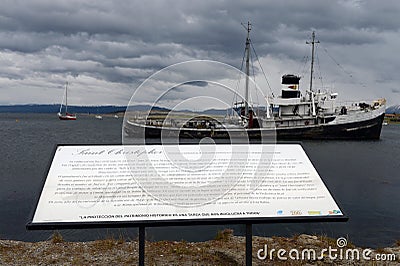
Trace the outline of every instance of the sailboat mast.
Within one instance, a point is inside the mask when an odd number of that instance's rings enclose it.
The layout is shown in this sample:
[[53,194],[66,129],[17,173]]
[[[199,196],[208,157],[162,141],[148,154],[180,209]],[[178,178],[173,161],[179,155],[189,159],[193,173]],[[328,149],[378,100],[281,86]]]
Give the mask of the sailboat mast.
[[68,100],[67,93],[68,82],[66,82],[65,96],[66,98],[66,114],[68,111],[67,112],[68,105],[68,103],[67,100],[68,102],[67,98]]
[[248,101],[249,99],[249,84],[250,66],[250,37],[251,25],[249,21],[246,29],[247,31],[246,46],[245,51],[246,49],[246,75],[245,94],[245,115],[247,118],[249,111]]

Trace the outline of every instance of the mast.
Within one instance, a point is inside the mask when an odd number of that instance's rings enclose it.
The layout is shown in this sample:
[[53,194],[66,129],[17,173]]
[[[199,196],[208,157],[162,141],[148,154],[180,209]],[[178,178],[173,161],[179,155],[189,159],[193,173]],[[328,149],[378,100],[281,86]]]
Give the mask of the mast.
[[249,22],[248,21],[247,28],[245,27],[247,31],[246,46],[245,51],[246,49],[246,77],[245,96],[245,116],[247,117],[249,113],[249,108],[248,104],[249,96],[249,82],[250,68],[249,63],[250,65],[250,39],[249,35],[251,30],[251,23]]
[[310,77],[310,93],[312,104],[312,111],[314,117],[316,114],[315,109],[314,94],[312,86],[313,79],[313,75],[314,59],[315,45],[316,43],[320,43],[319,41],[315,41],[315,31],[313,31],[312,34],[312,38],[311,42],[306,42],[306,44],[311,44],[312,48],[311,62]]
[[68,100],[67,93],[68,82],[66,82],[65,94],[66,100],[66,115],[68,113],[67,109],[68,107],[68,105],[67,98]]

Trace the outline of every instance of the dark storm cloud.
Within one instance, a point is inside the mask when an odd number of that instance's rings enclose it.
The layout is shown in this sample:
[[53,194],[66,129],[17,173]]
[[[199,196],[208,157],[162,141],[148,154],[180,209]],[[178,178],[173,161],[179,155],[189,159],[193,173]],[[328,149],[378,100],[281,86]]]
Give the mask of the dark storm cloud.
[[[298,0],[276,1],[121,1],[57,1],[43,0],[29,1],[2,1],[0,12],[0,57],[0,77],[7,79],[20,80],[40,77],[44,85],[48,79],[55,83],[63,76],[70,75],[76,78],[85,76],[88,83],[93,79],[115,84],[130,85],[139,83],[156,71],[171,64],[193,59],[209,59],[223,62],[239,67],[242,61],[246,31],[239,23],[252,22],[251,37],[259,57],[272,56],[278,58],[299,61],[310,49],[304,44],[314,29],[317,33],[317,38],[321,41],[323,46],[338,53],[339,58],[346,59],[350,55],[354,56],[354,67],[362,68],[372,61],[382,61],[382,74],[376,74],[378,79],[384,76],[383,72],[389,71],[399,65],[391,56],[395,45],[390,46],[399,30],[400,20],[400,4],[396,1],[347,1],[343,0],[331,1]],[[389,50],[372,53],[364,47],[377,48],[383,45],[390,45]],[[352,53],[362,46],[362,53]],[[263,66],[269,70],[273,66]]]
[[204,81],[188,81],[190,82],[186,82],[182,85],[189,85],[193,86],[204,87],[208,85],[208,82]]
[[[282,27],[295,29],[297,38],[304,38],[303,32],[315,28],[329,33],[329,30],[348,29],[350,34],[346,35],[347,30],[336,36],[332,31],[331,40],[345,40],[352,39],[357,42],[362,42],[365,37],[361,34],[355,37],[353,29],[397,30],[399,23],[398,16],[394,16],[399,10],[397,2],[382,2],[378,4],[353,1],[259,1],[248,3],[225,1],[200,2],[174,1],[153,1],[144,3],[132,1],[117,1],[113,3],[106,1],[96,1],[91,4],[78,1],[9,1],[2,8],[0,21],[3,31],[10,33],[24,33],[23,37],[17,35],[16,39],[10,38],[14,45],[27,46],[26,50],[42,48],[46,48],[46,34],[49,39],[48,45],[57,44],[72,45],[75,40],[85,41],[81,44],[88,46],[88,42],[99,40],[97,35],[101,36],[103,41],[110,40],[123,43],[132,40],[139,40],[145,43],[174,43],[187,45],[194,48],[231,53],[231,47],[243,47],[244,32],[239,23],[251,20],[258,34],[257,41],[270,43],[279,42],[279,37],[285,37],[283,32],[279,32]],[[35,33],[29,37],[24,35],[28,33]],[[35,42],[26,42],[23,38],[31,40]]]

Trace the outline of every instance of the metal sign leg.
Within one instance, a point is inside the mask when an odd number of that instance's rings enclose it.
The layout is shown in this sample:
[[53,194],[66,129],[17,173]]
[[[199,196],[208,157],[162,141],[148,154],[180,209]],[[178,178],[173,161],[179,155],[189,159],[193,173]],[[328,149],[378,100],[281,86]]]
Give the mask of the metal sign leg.
[[138,265],[140,266],[144,266],[145,264],[145,227],[143,226],[139,226],[139,261]]
[[246,266],[251,266],[252,264],[252,224],[250,223],[246,223],[246,237],[245,235],[246,247],[245,253],[246,259]]

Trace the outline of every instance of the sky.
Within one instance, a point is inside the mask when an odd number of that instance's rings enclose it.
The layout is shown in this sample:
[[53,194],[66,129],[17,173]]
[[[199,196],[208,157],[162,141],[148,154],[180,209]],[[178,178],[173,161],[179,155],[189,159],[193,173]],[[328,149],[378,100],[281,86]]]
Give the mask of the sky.
[[[246,36],[246,32],[241,23],[252,22],[250,37],[260,63],[255,62],[254,79],[264,94],[280,95],[280,77],[285,74],[296,74],[302,76],[300,89],[304,90],[308,87],[309,78],[311,47],[305,43],[310,40],[313,30],[319,42],[316,49],[314,88],[329,89],[339,93],[339,100],[370,100],[386,97],[388,105],[400,104],[400,52],[400,0],[369,1],[355,0],[317,0],[201,1],[174,0],[168,1],[122,1],[32,0],[28,1],[12,0],[0,0],[0,104],[58,103],[62,101],[65,83],[69,83],[69,103],[75,105],[127,105],[137,89],[147,78],[168,66],[190,60],[214,60],[241,69]],[[156,94],[165,89],[159,82],[155,91],[143,94],[143,103],[153,101]],[[196,69],[189,69],[191,79],[196,80],[204,77],[196,77]],[[170,76],[166,86],[172,86],[174,74]],[[204,84],[191,83],[201,91]]]

